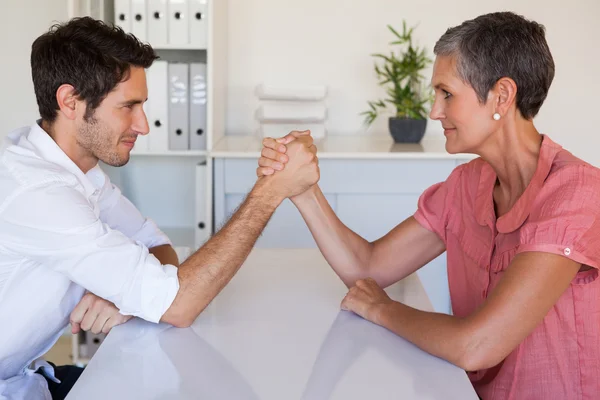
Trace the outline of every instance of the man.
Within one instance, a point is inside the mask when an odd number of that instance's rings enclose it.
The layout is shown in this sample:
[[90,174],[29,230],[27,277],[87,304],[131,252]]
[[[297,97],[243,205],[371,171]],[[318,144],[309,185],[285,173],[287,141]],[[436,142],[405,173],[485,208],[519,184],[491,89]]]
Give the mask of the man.
[[33,82],[41,119],[31,126],[12,132],[0,155],[0,327],[0,399],[39,399],[64,398],[81,371],[72,368],[57,369],[57,380],[50,365],[38,360],[58,339],[71,317],[74,332],[81,328],[103,333],[132,316],[182,327],[188,327],[239,269],[274,211],[285,198],[301,193],[319,180],[319,171],[310,136],[288,148],[286,170],[280,174],[260,179],[228,223],[201,248],[180,265],[168,239],[151,220],[145,219],[108,179],[98,166],[99,160],[113,166],[121,166],[127,163],[137,136],[148,134],[149,128],[142,106],[147,97],[145,71],[157,57],[152,49],[120,29],[89,18],[81,18],[53,27],[33,43],[31,58]]

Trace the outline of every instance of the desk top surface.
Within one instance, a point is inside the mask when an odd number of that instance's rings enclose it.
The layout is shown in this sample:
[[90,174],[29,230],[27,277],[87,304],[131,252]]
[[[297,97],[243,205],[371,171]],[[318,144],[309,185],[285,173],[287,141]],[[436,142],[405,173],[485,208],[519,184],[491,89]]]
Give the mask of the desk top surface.
[[[255,249],[230,283],[189,329],[179,329],[163,324],[154,324],[136,319],[114,329],[99,348],[67,399],[227,399],[276,400],[299,399],[307,400],[398,399],[453,399],[468,400],[477,398],[464,371],[424,352],[385,329],[364,320],[350,312],[340,311],[339,305],[348,289],[333,272],[318,250],[267,250]],[[424,310],[430,310],[431,306],[418,277],[414,274],[385,290],[394,299]]]

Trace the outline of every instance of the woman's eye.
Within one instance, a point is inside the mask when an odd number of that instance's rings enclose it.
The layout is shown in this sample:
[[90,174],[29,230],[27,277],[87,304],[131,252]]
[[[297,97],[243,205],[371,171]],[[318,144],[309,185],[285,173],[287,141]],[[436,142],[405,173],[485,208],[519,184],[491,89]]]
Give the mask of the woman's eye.
[[442,89],[442,91],[444,94],[444,99],[447,99],[452,96],[450,93]]

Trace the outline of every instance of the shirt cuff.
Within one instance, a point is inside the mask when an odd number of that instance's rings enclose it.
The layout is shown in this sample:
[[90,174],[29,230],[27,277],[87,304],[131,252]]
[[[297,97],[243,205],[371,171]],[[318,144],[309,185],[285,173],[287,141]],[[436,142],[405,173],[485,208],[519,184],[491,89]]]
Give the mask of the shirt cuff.
[[160,230],[154,221],[147,217],[142,227],[130,238],[136,242],[141,243],[149,249],[155,247],[163,245],[172,245],[172,243],[166,234]]

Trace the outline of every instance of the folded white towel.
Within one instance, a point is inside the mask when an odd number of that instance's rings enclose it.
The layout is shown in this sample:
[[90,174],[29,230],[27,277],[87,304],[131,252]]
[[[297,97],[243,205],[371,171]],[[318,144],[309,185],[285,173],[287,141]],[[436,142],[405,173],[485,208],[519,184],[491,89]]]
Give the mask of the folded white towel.
[[279,103],[275,104],[263,104],[257,111],[257,118],[262,122],[322,122],[326,120],[327,108],[322,104],[302,104]]
[[323,124],[297,123],[295,124],[262,124],[260,128],[260,133],[262,137],[269,137],[276,138],[281,137],[286,135],[292,131],[299,131],[310,130],[312,138],[323,138],[326,133],[325,127]]
[[327,87],[323,85],[297,86],[280,86],[261,84],[256,87],[256,94],[260,100],[281,100],[304,101],[316,101],[324,99],[327,93]]

